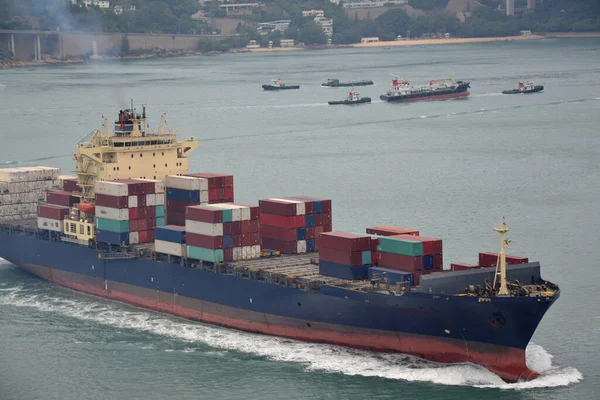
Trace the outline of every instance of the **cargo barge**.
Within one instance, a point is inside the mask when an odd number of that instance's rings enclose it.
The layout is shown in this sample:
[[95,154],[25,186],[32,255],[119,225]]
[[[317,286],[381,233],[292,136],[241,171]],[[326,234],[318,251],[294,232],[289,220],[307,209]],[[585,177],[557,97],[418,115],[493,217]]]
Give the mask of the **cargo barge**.
[[[103,132],[98,130],[77,146],[77,177],[59,177],[56,168],[0,169],[0,257],[50,282],[90,294],[195,320],[252,332],[384,352],[400,352],[439,362],[470,362],[482,365],[509,382],[538,377],[525,363],[525,348],[542,318],[560,294],[559,287],[541,278],[539,263],[506,254],[506,223],[494,228],[501,236],[500,253],[480,253],[478,265],[451,264],[451,270],[443,270],[442,240],[424,237],[416,230],[387,227],[368,228],[365,234],[333,232],[331,200],[302,196],[263,199],[257,207],[233,203],[233,176],[215,173],[190,174],[187,170],[187,156],[198,144],[192,139],[178,141],[174,132],[164,130],[163,120],[157,133],[147,130],[146,116],[127,109],[110,134],[106,120]],[[25,196],[30,205],[23,207]]]
[[298,85],[290,85],[283,83],[279,77],[276,77],[278,78],[271,80],[271,84],[267,84],[263,85],[262,86],[263,89],[268,91],[283,90],[295,89],[299,89],[301,87]]
[[371,80],[367,80],[349,81],[345,82],[338,79],[328,79],[328,81],[327,82],[322,84],[321,86],[324,87],[345,87],[364,86],[373,85],[373,81]]
[[380,96],[380,99],[387,102],[408,102],[421,101],[444,100],[463,98],[469,96],[470,83],[465,81],[457,81],[453,79],[431,80],[428,86],[418,87],[413,87],[408,80],[395,78],[388,92]]
[[504,90],[503,89],[502,94],[524,94],[535,93],[540,92],[544,90],[544,86],[540,85],[536,85],[531,81],[526,81],[525,83],[519,81],[518,88],[516,89]]

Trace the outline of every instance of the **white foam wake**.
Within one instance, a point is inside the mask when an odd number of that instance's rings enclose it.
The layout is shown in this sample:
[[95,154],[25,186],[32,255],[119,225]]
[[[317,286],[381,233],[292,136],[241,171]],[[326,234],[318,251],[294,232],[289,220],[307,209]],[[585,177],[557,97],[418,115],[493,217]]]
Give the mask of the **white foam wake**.
[[[470,364],[438,364],[407,355],[377,353],[346,348],[338,346],[309,343],[237,331],[188,321],[78,294],[58,289],[51,296],[38,289],[31,290],[22,286],[6,285],[0,291],[0,304],[34,309],[40,312],[48,312],[112,327],[142,331],[191,344],[204,344],[216,349],[237,351],[260,356],[275,361],[300,363],[309,371],[315,371],[410,381],[430,382],[435,384],[469,386],[520,390],[532,388],[565,386],[582,380],[582,374],[573,367],[561,368],[552,364],[552,356],[540,346],[532,343],[527,350],[527,360],[529,367],[544,374],[534,381],[512,384],[505,383],[496,375],[482,367]],[[187,352],[194,351],[186,347]]]

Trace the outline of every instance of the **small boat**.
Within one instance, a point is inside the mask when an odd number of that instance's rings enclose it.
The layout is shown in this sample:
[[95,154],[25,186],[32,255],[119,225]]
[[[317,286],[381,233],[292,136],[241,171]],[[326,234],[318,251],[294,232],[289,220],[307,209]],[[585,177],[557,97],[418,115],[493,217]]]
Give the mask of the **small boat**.
[[341,87],[358,86],[362,86],[373,85],[373,81],[371,80],[364,80],[354,81],[344,82],[340,82],[339,79],[328,79],[327,83],[324,83],[320,86],[325,87]]
[[534,81],[526,81],[525,83],[521,82],[519,82],[519,86],[517,89],[505,90],[501,92],[504,94],[523,94],[534,93],[539,92],[544,90],[544,86],[540,85],[534,85]]
[[272,84],[268,85],[262,85],[263,90],[280,90],[295,89],[299,89],[300,85],[288,85],[282,82],[280,78],[276,76],[276,78],[272,80]]
[[329,101],[328,104],[331,105],[339,105],[341,104],[346,105],[350,105],[364,103],[368,103],[372,102],[370,97],[360,97],[359,93],[358,93],[353,90],[351,90],[346,98],[342,100],[336,101]]

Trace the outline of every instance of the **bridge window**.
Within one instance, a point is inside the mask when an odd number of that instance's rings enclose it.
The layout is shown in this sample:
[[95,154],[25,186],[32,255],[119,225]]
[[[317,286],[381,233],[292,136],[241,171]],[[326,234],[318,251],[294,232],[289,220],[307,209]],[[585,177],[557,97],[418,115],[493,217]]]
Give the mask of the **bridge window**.
[[135,155],[131,154],[131,158],[135,157],[133,156]]
[[83,235],[85,231],[84,229],[84,225],[82,224],[80,224],[80,234],[81,234]]
[[162,156],[164,156],[164,152],[162,152]]
[[167,163],[165,163],[165,167],[167,167]]
[[142,157],[142,153],[140,153],[140,159]]
[[87,229],[87,235],[90,236],[91,236],[91,228],[88,224]]
[[153,158],[155,155],[155,153],[153,153]]
[[131,170],[131,166],[129,166],[129,170]]

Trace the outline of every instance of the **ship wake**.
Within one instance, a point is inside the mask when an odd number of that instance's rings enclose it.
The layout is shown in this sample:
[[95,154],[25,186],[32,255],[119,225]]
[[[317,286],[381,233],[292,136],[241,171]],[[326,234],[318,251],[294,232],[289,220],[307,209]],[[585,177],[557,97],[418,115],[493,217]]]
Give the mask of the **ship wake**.
[[[541,377],[533,381],[507,384],[496,375],[482,367],[468,363],[447,365],[431,362],[407,355],[369,352],[331,345],[308,343],[281,338],[248,333],[197,323],[140,309],[119,303],[102,300],[32,279],[23,285],[6,283],[0,284],[0,305],[32,309],[34,312],[51,313],[64,317],[72,318],[91,324],[97,324],[117,329],[134,330],[175,341],[173,347],[182,348],[184,352],[239,352],[276,361],[302,364],[307,372],[336,373],[352,376],[373,377],[447,385],[518,390],[537,388],[566,386],[580,381],[583,377],[576,368],[553,365],[551,355],[539,345],[531,343],[527,349],[527,362],[529,367],[541,373]],[[140,346],[147,348],[147,338],[140,338]],[[171,349],[164,350],[149,348],[154,351],[175,351]]]

